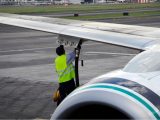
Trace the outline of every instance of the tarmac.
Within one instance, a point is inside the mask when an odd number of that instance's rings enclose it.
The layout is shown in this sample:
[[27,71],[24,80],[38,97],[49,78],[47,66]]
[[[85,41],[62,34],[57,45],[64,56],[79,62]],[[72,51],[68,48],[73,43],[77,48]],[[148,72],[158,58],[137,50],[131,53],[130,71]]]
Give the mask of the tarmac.
[[[57,46],[56,39],[57,41],[57,36],[53,34],[46,33],[5,25],[0,24],[0,119],[49,119],[53,113],[56,107],[56,103],[52,102],[52,95],[54,91],[58,88],[57,75],[54,68],[54,60],[56,56],[55,50]],[[100,43],[92,42],[86,42],[82,48],[82,54],[80,58],[84,60],[84,67],[80,66],[80,84],[82,85],[90,80],[95,77],[114,70],[123,68],[128,61],[136,55],[139,51],[113,46],[108,45]],[[139,24],[136,20],[124,20],[127,22],[130,24],[135,24],[151,26],[160,27],[159,17],[156,17],[158,20],[148,18],[144,20],[140,20]],[[120,23],[124,23],[123,20],[101,20],[103,21]],[[73,48],[66,47],[66,52],[73,50]]]

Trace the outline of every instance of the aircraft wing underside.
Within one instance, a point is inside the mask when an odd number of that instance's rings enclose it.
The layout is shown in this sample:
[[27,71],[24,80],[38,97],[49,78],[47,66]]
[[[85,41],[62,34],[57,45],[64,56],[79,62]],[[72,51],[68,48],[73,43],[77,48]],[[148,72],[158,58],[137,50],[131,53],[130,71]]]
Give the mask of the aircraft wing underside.
[[13,14],[0,13],[0,23],[5,24],[21,27],[27,28],[35,30],[47,32],[65,36],[68,37],[75,38],[75,41],[80,39],[106,43],[115,45],[127,47],[135,49],[143,50],[159,48],[160,44],[160,28],[148,27],[132,25],[127,25],[108,23],[97,22],[85,21],[73,20],[57,18],[52,18],[36,16],[19,15]]

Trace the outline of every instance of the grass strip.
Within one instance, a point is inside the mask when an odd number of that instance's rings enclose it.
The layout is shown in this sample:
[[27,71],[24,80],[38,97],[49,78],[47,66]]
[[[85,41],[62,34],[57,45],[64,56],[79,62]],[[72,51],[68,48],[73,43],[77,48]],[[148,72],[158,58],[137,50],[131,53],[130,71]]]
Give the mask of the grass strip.
[[0,6],[0,12],[7,13],[12,13],[23,14],[40,13],[57,13],[80,12],[91,12],[107,10],[123,10],[130,9],[147,8],[160,8],[160,3],[144,4],[137,4],[133,3],[131,4],[110,4],[96,5],[92,4],[88,5],[70,5],[66,6],[62,5],[58,5],[42,6]]

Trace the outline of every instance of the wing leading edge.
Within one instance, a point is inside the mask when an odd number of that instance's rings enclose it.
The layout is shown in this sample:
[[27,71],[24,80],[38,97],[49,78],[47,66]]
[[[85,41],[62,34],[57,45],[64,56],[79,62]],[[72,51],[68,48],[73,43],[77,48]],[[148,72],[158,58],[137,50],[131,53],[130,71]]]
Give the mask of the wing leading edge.
[[[73,37],[86,40],[88,40],[110,44],[127,47],[135,49],[143,50],[159,48],[160,44],[159,37],[160,39],[160,28],[148,27],[137,26],[129,25],[125,25],[109,23],[91,22],[87,21],[69,20],[68,19],[52,18],[33,16],[20,15],[10,14],[0,13],[0,23],[10,25],[27,28],[35,30],[47,32],[65,36],[74,38]],[[76,43],[78,39],[75,39]]]

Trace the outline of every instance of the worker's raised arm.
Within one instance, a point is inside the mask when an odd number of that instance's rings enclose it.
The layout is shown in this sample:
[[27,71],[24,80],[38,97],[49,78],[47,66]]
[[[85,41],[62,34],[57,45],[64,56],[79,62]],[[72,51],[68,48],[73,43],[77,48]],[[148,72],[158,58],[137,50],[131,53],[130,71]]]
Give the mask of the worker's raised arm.
[[67,55],[67,64],[69,64],[75,60],[75,51],[71,52],[68,54]]

